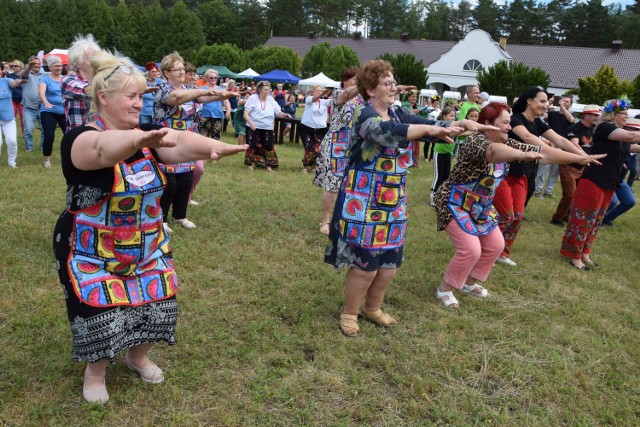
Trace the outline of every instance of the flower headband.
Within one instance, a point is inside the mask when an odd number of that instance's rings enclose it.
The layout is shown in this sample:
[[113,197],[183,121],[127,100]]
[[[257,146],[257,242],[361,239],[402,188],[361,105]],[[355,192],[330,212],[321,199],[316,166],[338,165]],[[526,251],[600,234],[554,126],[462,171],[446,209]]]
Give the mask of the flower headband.
[[606,113],[619,112],[624,110],[628,110],[631,106],[631,101],[626,96],[621,99],[608,101],[604,104],[603,111]]

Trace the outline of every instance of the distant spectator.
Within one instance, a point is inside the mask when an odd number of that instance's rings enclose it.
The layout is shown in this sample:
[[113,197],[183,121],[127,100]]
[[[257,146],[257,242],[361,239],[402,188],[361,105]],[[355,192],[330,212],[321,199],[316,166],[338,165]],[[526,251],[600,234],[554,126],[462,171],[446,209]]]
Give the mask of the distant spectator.
[[39,93],[42,103],[40,108],[44,137],[43,151],[44,159],[43,167],[47,168],[51,168],[51,157],[55,135],[56,125],[62,130],[63,134],[66,132],[66,126],[61,86],[62,74],[62,62],[60,58],[56,56],[49,56],[46,61],[51,73],[41,78],[39,86]]
[[40,112],[41,100],[39,94],[39,86],[41,78],[44,74],[41,70],[41,63],[37,56],[32,56],[28,58],[28,63],[22,74],[22,78],[27,80],[23,86],[22,97],[24,136],[24,140],[26,151],[34,151],[33,133],[35,126],[34,124],[36,120],[41,131],[40,138],[39,149],[43,150],[44,136]]
[[308,167],[315,171],[316,167],[316,160],[318,156],[321,142],[327,132],[328,128],[327,120],[328,116],[328,109],[332,101],[325,98],[331,93],[331,89],[326,89],[320,86],[314,85],[305,99],[305,106],[300,125],[300,136],[305,149],[302,162],[303,166],[302,173],[307,173]]
[[249,149],[246,151],[244,163],[250,171],[256,166],[264,168],[269,172],[274,172],[274,168],[278,167],[279,163],[277,155],[274,146],[275,141],[274,126],[275,116],[282,117],[290,117],[287,114],[282,112],[280,107],[274,99],[270,96],[271,92],[270,83],[267,81],[260,81],[256,87],[257,93],[250,96],[245,105],[244,117],[246,121],[247,125]]
[[[16,118],[19,117],[21,132],[24,136],[23,109],[21,104],[22,100],[22,84],[15,87],[11,88],[12,100],[14,111]],[[9,64],[10,70],[6,77],[10,79],[17,80],[23,80],[22,73],[24,67],[24,63],[16,59]]]
[[484,92],[480,92],[477,103],[479,104],[481,108],[489,104],[489,99],[490,95],[487,92],[483,91]]
[[0,82],[0,150],[2,146],[2,134],[7,142],[8,164],[11,168],[16,169],[17,147],[17,135],[14,109],[11,100],[11,89],[20,86],[26,81],[22,79],[14,79],[1,77]]
[[284,108],[287,96],[287,91],[283,89],[283,84],[279,82],[276,86],[276,90],[274,91],[273,92],[273,96],[276,101],[282,110]]
[[[152,123],[154,91],[148,91],[142,96],[143,100],[143,107],[140,114],[139,121],[140,124],[147,124]],[[148,88],[154,88],[163,83],[164,82],[160,77],[160,70],[158,66],[155,62],[149,62],[144,66],[147,72],[146,81]]]

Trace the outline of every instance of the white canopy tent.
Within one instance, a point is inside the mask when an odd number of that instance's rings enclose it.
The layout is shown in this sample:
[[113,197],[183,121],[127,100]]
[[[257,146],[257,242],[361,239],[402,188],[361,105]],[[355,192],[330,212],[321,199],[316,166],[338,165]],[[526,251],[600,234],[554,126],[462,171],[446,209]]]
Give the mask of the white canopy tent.
[[249,68],[241,72],[236,75],[236,78],[243,79],[250,79],[261,74],[256,72],[251,68]]
[[496,102],[504,104],[508,104],[507,99],[507,97],[503,96],[494,95],[490,95],[488,101],[489,102]]
[[437,96],[438,94],[437,90],[433,89],[422,89],[421,88],[419,97],[418,102],[419,105],[426,105],[426,103],[425,99],[433,97],[433,96]]
[[315,76],[305,79],[299,81],[297,86],[312,86],[317,85],[317,86],[337,88],[340,87],[340,82],[331,79],[325,75],[321,72]]

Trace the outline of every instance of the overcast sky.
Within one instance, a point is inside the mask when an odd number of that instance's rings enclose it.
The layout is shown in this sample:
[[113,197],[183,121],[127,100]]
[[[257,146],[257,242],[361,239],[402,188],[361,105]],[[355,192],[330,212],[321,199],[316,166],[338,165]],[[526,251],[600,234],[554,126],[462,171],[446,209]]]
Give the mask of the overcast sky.
[[[618,4],[622,5],[623,10],[625,6],[633,4],[633,0],[603,0],[603,4],[605,5]],[[512,2],[512,0],[494,0],[499,4],[503,4],[508,2]],[[456,4],[460,3],[460,0],[444,0],[448,2],[450,1]],[[477,4],[477,0],[468,0],[469,2],[473,4]],[[548,4],[548,0],[540,0],[543,2]]]

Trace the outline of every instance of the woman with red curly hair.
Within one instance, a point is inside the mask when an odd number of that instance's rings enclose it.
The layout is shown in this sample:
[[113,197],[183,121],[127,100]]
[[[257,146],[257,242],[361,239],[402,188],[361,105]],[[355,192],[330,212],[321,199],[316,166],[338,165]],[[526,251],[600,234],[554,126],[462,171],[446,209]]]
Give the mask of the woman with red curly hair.
[[492,205],[497,188],[506,176],[509,169],[507,162],[579,163],[588,164],[592,158],[566,152],[545,146],[539,147],[514,140],[508,137],[510,126],[510,109],[507,105],[493,102],[483,108],[477,122],[494,128],[471,134],[460,147],[458,160],[451,173],[449,180],[438,189],[435,198],[438,231],[445,230],[454,244],[456,251],[436,292],[436,296],[446,307],[457,308],[458,302],[452,291],[456,290],[468,295],[483,298],[488,296],[488,290],[476,282],[486,280],[504,247],[504,238],[498,226],[497,211]]
[[453,122],[436,122],[416,115],[400,107],[394,106],[398,91],[406,88],[396,85],[391,64],[382,60],[368,61],[357,74],[357,88],[365,103],[354,111],[349,159],[338,195],[329,232],[331,243],[325,251],[325,261],[337,268],[348,267],[344,292],[346,301],[340,319],[340,330],[345,336],[353,337],[359,335],[358,314],[377,325],[385,327],[397,324],[397,320],[381,309],[386,291],[402,262],[407,218],[406,171],[412,164],[413,153],[410,141],[426,136],[451,141],[448,135],[464,130],[457,124],[474,131],[488,128],[471,121]]
[[600,167],[585,169],[574,194],[569,221],[562,241],[561,254],[567,257],[572,266],[583,271],[587,271],[597,264],[590,258],[591,248],[613,195],[618,185],[624,163],[629,152],[640,152],[640,147],[629,144],[640,143],[640,132],[631,131],[623,129],[631,103],[628,99],[606,100],[602,113],[598,119],[593,137],[592,154],[606,155]]

